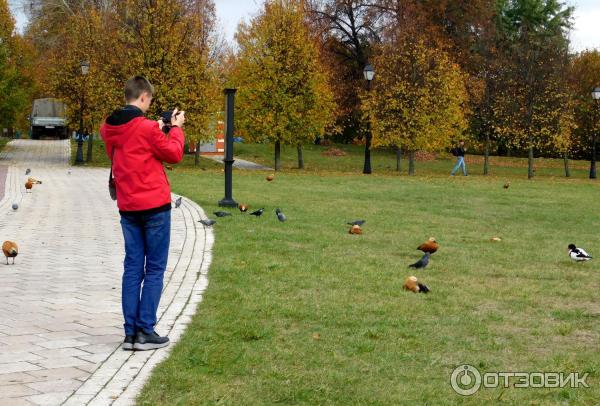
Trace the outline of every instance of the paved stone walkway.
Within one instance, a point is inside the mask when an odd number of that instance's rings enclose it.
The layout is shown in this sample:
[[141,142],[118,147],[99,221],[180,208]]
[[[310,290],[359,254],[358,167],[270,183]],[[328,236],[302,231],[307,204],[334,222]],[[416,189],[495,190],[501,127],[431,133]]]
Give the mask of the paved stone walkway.
[[[238,158],[234,158],[235,162],[233,164],[234,168],[250,170],[273,170],[272,168],[268,167],[249,161]],[[224,156],[214,155],[209,155],[204,157],[217,162],[223,162]]]
[[[123,245],[116,205],[107,195],[107,169],[68,167],[69,141],[41,141],[15,140],[10,143],[0,156],[0,165],[8,164],[4,198],[0,202],[0,241],[13,240],[19,244],[19,255],[13,265],[0,264],[0,405],[131,405],[154,366],[163,359],[178,340],[195,311],[208,282],[206,276],[211,257],[213,234],[197,221],[205,215],[200,207],[184,198],[182,206],[172,211],[172,241],[157,329],[162,334],[169,334],[173,344],[166,349],[143,352],[126,352],[119,349],[123,337],[120,301],[120,280],[122,271]],[[24,189],[26,167],[32,169],[30,176],[43,181],[27,194]],[[10,209],[13,202],[20,204],[17,212]]]

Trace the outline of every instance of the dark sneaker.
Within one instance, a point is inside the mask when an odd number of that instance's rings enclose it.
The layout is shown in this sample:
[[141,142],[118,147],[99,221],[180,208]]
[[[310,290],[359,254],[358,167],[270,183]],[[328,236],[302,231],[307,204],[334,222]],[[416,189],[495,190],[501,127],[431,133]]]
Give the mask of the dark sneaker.
[[124,341],[122,345],[122,349],[125,350],[129,351],[133,350],[134,343],[135,339],[135,336],[128,336],[130,335],[126,336]]
[[151,334],[147,334],[143,331],[139,331],[135,337],[135,341],[133,345],[133,350],[143,351],[147,350],[151,350],[161,348],[168,346],[170,342],[168,337],[160,337],[154,330]]

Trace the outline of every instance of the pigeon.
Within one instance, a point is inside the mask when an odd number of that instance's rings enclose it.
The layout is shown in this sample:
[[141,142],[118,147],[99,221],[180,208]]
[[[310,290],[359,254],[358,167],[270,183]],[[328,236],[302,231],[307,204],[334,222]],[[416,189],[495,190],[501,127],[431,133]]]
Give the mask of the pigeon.
[[31,173],[31,169],[29,168],[27,168],[25,172],[25,175],[29,175]]
[[439,245],[434,237],[430,237],[426,242],[422,244],[417,247],[417,250],[421,250],[422,252],[427,253],[433,254],[434,253],[438,250],[439,246]]
[[247,212],[248,208],[249,208],[248,205],[244,204],[240,204],[238,208],[239,208],[240,212],[244,213]]
[[421,259],[415,263],[410,265],[409,264],[409,268],[422,269],[426,268],[429,262],[430,256],[432,254],[428,253],[425,253]]
[[7,261],[7,265],[9,264],[8,259],[9,258],[13,258],[13,260],[12,264],[14,264],[15,259],[14,259],[18,254],[18,248],[17,244],[11,241],[5,241],[2,246],[2,249]]
[[259,217],[263,214],[265,209],[263,208],[260,209],[255,211],[249,214],[257,217]]
[[573,244],[569,244],[568,249],[569,247],[569,254],[571,259],[577,262],[586,261],[587,261],[593,258],[582,248],[578,248]]
[[415,293],[426,293],[430,292],[430,289],[425,285],[419,282],[417,278],[415,276],[411,276],[406,279],[402,289],[411,291]]
[[181,196],[177,198],[175,202],[175,208],[179,208],[181,206],[182,202],[182,198]]
[[288,219],[287,218],[281,211],[282,210],[278,208],[275,210],[277,218],[280,222],[284,222]]
[[198,221],[203,224],[205,226],[210,227],[217,223],[215,222],[217,221],[210,219],[203,219]]
[[232,214],[228,212],[220,211],[216,211],[218,212],[214,212],[214,213],[216,216],[221,218],[222,217],[231,216]]
[[349,222],[346,224],[350,225],[355,226],[353,225],[363,226],[365,224],[366,220],[354,220],[356,221]]
[[15,210],[17,210],[19,206],[18,205],[17,203],[13,203],[12,205],[12,209]]

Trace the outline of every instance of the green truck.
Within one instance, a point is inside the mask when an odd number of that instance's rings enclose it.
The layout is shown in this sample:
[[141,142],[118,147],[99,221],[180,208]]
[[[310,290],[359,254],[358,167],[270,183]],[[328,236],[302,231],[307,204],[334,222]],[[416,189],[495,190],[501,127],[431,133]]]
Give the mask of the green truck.
[[64,102],[54,98],[47,98],[34,100],[32,111],[30,118],[30,133],[31,139],[39,139],[43,137],[48,137],[64,139],[69,137],[66,116],[66,106]]

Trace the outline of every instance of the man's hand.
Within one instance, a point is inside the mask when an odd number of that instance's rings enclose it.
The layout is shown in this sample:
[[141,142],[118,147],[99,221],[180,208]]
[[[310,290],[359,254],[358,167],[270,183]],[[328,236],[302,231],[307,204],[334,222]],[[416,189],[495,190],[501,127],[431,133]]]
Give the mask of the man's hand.
[[181,128],[185,122],[185,111],[180,111],[176,108],[175,108],[172,114],[171,119],[171,125],[173,126],[177,126]]

